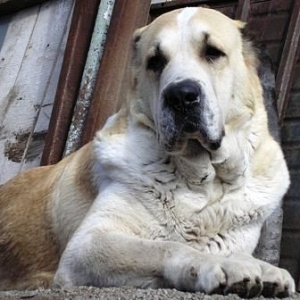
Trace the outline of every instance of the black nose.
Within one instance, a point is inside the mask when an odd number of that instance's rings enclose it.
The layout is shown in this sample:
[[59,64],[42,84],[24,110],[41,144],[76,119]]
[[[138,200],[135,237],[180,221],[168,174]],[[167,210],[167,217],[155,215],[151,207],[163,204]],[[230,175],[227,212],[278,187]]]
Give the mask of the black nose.
[[164,93],[164,98],[167,106],[168,106],[177,110],[180,110],[186,108],[190,106],[196,105],[200,102],[201,94],[201,89],[198,83],[195,82],[190,80],[186,80],[178,83],[173,83],[169,85],[166,89]]

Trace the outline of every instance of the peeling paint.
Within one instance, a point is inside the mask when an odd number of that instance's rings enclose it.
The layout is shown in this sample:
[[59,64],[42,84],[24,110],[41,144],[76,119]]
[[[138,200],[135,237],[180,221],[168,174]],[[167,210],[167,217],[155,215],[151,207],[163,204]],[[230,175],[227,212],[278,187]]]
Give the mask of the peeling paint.
[[15,142],[12,142],[8,141],[5,143],[4,154],[8,159],[14,162],[19,163],[22,161],[23,155],[26,148],[27,142],[30,135],[30,133],[28,132],[25,132],[21,133],[15,134]]
[[108,1],[107,9],[104,13],[103,16],[105,20],[109,23],[110,21],[113,8],[114,4],[114,1]]
[[115,1],[113,0],[102,0],[100,3],[93,33],[90,46],[84,71],[78,96],[74,110],[72,120],[65,147],[64,156],[65,156],[73,152],[79,148],[81,142],[81,138],[84,126],[88,113],[93,91],[95,86],[96,79],[102,56],[105,44],[107,32],[109,27],[111,17]]
[[5,157],[14,162],[18,163],[22,162],[25,151],[26,153],[25,159],[28,161],[32,161],[40,155],[43,149],[46,132],[42,132],[31,134],[27,131],[24,132],[14,133],[15,137],[15,142],[8,141],[5,143],[4,152]]

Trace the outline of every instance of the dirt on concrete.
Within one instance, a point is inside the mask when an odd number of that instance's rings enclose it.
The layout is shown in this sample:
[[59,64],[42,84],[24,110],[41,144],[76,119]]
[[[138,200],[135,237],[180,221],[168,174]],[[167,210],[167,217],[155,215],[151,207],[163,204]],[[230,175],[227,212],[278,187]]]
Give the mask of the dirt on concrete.
[[[214,295],[210,296],[200,293],[188,293],[179,291],[172,289],[160,289],[156,290],[150,289],[137,289],[128,287],[116,288],[103,288],[103,289],[91,287],[75,287],[77,288],[59,289],[42,289],[31,291],[10,291],[0,292],[0,299],[3,300],[19,299],[46,300],[52,299],[57,300],[85,299],[112,300],[170,300],[168,299],[177,300],[240,300],[242,299],[235,295],[220,296],[222,295]],[[290,297],[284,299],[289,299],[300,300],[300,294],[295,294]],[[253,298],[254,299],[266,299],[262,297]]]

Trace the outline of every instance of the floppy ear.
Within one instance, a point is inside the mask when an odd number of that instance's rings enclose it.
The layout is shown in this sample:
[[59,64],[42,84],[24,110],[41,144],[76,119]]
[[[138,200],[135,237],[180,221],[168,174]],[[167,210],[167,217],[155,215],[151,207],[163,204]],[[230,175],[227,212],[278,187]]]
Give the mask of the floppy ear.
[[238,27],[240,31],[242,40],[242,51],[245,62],[248,67],[249,68],[253,68],[257,73],[257,69],[259,65],[259,62],[257,58],[257,50],[255,46],[254,39],[254,38],[251,33],[248,32],[247,23],[237,20],[235,21],[234,21]]
[[138,29],[133,33],[132,46],[134,54],[135,54],[135,53],[138,49],[138,45],[140,41],[142,34],[145,30],[147,26],[145,26],[143,27]]
[[145,30],[147,26],[135,30],[133,34],[132,39],[132,43],[131,62],[131,66],[128,70],[129,74],[130,82],[131,89],[134,90],[136,89],[138,74],[139,66],[141,63],[140,44],[142,35]]
[[247,24],[248,23],[238,20],[234,20],[235,25],[236,23],[237,28],[241,30],[245,29],[245,28]]

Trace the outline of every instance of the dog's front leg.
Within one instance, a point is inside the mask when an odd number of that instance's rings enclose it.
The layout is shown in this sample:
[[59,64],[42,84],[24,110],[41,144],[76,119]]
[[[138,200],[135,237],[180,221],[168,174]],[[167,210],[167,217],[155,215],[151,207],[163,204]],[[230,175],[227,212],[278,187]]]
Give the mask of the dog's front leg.
[[87,233],[85,236],[81,234],[71,240],[62,256],[59,266],[54,279],[55,284],[60,286],[77,285],[89,285],[101,287],[110,286],[122,286],[126,285],[145,288],[150,287],[156,288],[163,287],[167,285],[163,275],[164,271],[164,261],[173,247],[172,243],[156,242],[139,238],[121,233],[111,232],[107,233],[99,231],[95,231],[92,233]]
[[[210,292],[221,284],[225,283],[226,277],[221,269],[217,270],[216,265],[211,256],[207,254],[202,254],[186,245],[174,242],[162,241],[154,241],[140,238],[120,233],[112,232],[106,233],[94,231],[89,237],[79,235],[69,243],[62,257],[54,280],[56,285],[62,286],[75,285],[90,285],[102,287],[107,286],[131,286],[145,288],[174,287],[178,289],[195,291],[202,290],[206,292]],[[209,276],[213,276],[214,278],[208,279]],[[203,274],[200,272],[203,267]],[[208,274],[209,271],[215,274]]]
[[[61,259],[59,267],[55,276],[55,283],[60,286],[77,285],[91,285],[100,287],[117,286],[132,286],[141,288],[150,287],[154,288],[169,287],[187,291],[201,291],[207,293],[219,292],[226,293],[236,293],[244,297],[258,295],[262,290],[263,275],[262,269],[257,261],[251,258],[247,260],[243,259],[224,257],[201,253],[186,245],[176,242],[147,240],[115,232],[106,233],[94,231],[83,236],[77,235],[78,241],[73,240],[66,249]],[[289,287],[290,292],[294,287]]]

